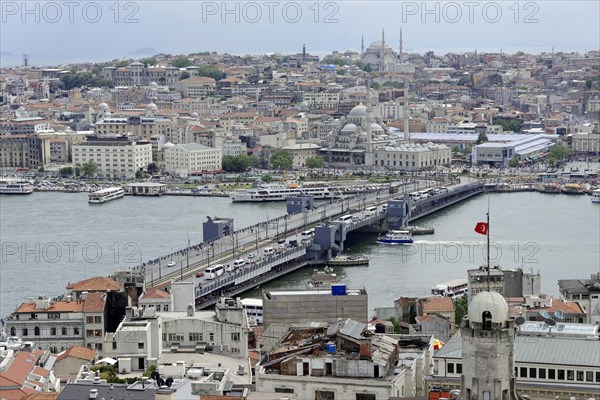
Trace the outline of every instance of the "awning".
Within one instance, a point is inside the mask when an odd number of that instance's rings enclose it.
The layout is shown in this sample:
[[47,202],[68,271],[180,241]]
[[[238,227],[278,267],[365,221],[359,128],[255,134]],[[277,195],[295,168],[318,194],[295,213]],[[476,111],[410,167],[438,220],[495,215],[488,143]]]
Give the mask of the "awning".
[[114,365],[118,362],[116,361],[118,360],[108,357],[101,359],[96,362],[95,365]]

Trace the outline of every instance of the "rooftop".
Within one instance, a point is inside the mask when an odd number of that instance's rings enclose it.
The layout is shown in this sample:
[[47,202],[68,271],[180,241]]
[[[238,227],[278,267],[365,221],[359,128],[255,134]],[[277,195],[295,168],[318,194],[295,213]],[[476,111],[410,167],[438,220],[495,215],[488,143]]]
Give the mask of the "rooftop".
[[73,283],[69,283],[66,289],[70,289],[75,292],[81,292],[86,291],[90,292],[99,291],[119,291],[121,288],[121,284],[113,279],[106,277],[97,276],[88,279]]

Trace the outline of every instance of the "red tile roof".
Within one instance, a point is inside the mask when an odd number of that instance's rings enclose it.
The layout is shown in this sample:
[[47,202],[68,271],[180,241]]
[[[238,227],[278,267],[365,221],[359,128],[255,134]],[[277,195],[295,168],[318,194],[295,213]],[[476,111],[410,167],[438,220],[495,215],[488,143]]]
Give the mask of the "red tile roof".
[[84,302],[70,301],[71,302],[63,301],[57,301],[52,303],[48,309],[36,308],[36,303],[24,303],[15,311],[18,313],[24,313],[47,312],[82,312],[84,307]]
[[65,350],[57,355],[56,362],[68,357],[72,357],[77,358],[88,361],[92,361],[96,355],[96,351],[85,347],[79,346],[74,346]]
[[67,289],[70,289],[76,292],[89,291],[87,292],[98,291],[119,291],[121,288],[121,284],[113,279],[105,277],[98,276],[77,282],[68,284]]
[[88,294],[84,303],[84,307],[83,312],[103,312],[105,308],[106,300],[106,294],[102,292],[93,292]]
[[[14,358],[7,368],[3,371],[0,372],[0,389],[7,387],[22,386],[30,373],[36,366],[36,364],[44,352],[40,350],[34,350],[31,352],[21,351],[15,354]],[[0,395],[2,399],[11,398],[6,396],[5,397],[7,391],[2,390]],[[24,395],[19,396],[13,398],[20,398]]]
[[421,300],[422,308],[424,313],[443,312],[450,312],[454,311],[454,305],[452,299],[448,297],[429,297]]

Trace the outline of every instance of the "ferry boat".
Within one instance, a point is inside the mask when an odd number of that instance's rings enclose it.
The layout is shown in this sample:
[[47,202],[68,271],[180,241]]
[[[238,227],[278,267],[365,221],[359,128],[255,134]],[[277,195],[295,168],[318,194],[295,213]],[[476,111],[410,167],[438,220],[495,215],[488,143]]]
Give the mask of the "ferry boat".
[[592,197],[591,199],[593,203],[600,203],[600,189],[597,189],[592,191]]
[[460,297],[464,295],[468,292],[468,281],[465,279],[457,279],[449,281],[436,285],[434,285],[431,290],[431,294],[436,296],[449,297],[454,299]]
[[329,261],[329,265],[334,266],[354,266],[369,265],[369,258],[365,255],[348,255],[340,254],[330,260]]
[[110,188],[103,189],[90,193],[88,201],[91,204],[99,204],[123,197],[125,193],[121,187],[108,187]]
[[560,193],[561,191],[561,187],[555,184],[544,184],[538,188],[538,191],[544,193]]
[[274,201],[284,201],[289,197],[297,196],[303,194],[312,196],[316,199],[323,199],[335,196],[338,192],[333,189],[325,186],[307,187],[291,187],[280,184],[260,184],[257,188],[244,190],[233,191],[229,193],[229,196],[233,202],[251,202]]
[[20,180],[2,179],[0,182],[0,194],[28,194],[32,193],[34,189],[33,185],[29,181],[25,180]]
[[252,298],[246,298],[241,300],[242,307],[246,315],[251,326],[263,324],[264,320],[263,311],[263,304],[262,299]]
[[379,237],[377,241],[380,243],[389,244],[409,244],[413,243],[412,235],[409,231],[405,230],[391,230],[384,235]]
[[566,194],[581,194],[584,192],[584,188],[581,185],[577,184],[567,184],[562,187],[562,192]]

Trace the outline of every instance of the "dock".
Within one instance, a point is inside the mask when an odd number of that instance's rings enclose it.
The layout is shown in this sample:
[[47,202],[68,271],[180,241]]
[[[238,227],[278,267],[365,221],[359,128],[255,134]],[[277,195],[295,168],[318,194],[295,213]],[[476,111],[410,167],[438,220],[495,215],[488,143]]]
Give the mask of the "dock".
[[330,260],[327,264],[330,266],[360,266],[369,265],[369,258],[365,255],[346,255],[340,254]]

